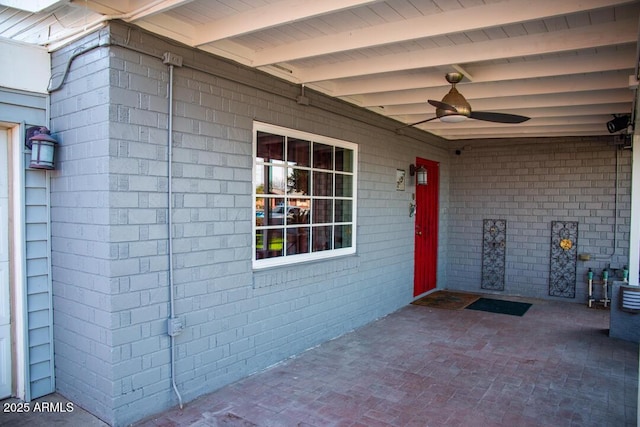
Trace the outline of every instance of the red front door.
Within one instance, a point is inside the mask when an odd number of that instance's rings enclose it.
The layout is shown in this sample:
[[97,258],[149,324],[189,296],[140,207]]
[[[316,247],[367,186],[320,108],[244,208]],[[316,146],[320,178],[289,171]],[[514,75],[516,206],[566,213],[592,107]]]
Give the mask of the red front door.
[[423,166],[427,171],[427,185],[416,185],[415,241],[414,278],[414,297],[436,288],[438,233],[438,211],[439,167],[439,163],[424,159],[416,158],[416,166]]

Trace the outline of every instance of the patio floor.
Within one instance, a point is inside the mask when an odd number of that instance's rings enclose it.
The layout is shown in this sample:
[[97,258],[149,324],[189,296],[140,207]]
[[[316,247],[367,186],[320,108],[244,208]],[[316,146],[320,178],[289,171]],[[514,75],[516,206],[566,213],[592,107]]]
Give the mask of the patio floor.
[[[184,409],[174,408],[138,423],[136,427],[206,426],[247,427],[254,426],[299,427],[352,426],[463,426],[467,427],[588,426],[637,426],[638,344],[607,337],[609,311],[588,308],[582,304],[511,298],[534,303],[523,317],[469,310],[449,310],[412,305],[267,370],[185,404]],[[73,413],[63,414],[1,414],[0,425],[74,426],[103,424],[77,408]],[[40,399],[59,399],[58,394]]]
[[386,317],[304,353],[264,372],[257,374],[186,404],[183,410],[173,409],[139,423],[135,427],[170,426],[367,426],[463,426],[468,427],[509,426],[581,426],[637,426],[638,344],[607,337],[610,313],[601,309],[589,309],[583,304],[511,298],[534,303],[523,317],[469,310],[448,310],[410,305]]

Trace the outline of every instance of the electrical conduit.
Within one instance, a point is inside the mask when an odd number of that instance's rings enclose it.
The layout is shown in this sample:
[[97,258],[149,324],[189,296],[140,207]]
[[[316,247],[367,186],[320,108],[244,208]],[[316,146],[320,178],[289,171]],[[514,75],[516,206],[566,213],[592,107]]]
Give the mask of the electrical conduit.
[[177,323],[175,317],[175,308],[173,272],[173,204],[172,177],[172,170],[173,154],[172,150],[173,114],[173,82],[174,64],[170,62],[171,58],[171,54],[165,54],[163,61],[169,68],[168,103],[168,163],[168,241],[169,273],[170,311],[170,318],[168,321],[168,333],[170,337],[171,367],[170,375],[173,389],[178,399],[180,408],[183,408],[182,397],[177,387],[175,376],[175,364],[176,360],[175,337],[180,331],[181,325],[176,328]]

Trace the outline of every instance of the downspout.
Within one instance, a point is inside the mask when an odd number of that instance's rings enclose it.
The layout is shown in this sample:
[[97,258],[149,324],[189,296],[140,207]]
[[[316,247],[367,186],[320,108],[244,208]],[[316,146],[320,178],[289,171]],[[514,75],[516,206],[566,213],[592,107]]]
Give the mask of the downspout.
[[[613,212],[614,214],[613,243],[612,242],[613,252],[609,255],[600,256],[596,255],[593,259],[603,261],[607,260],[611,261],[614,257],[618,255],[618,235],[619,213],[618,209],[619,205],[620,181],[620,154],[621,148],[617,146],[614,146],[615,156],[614,155],[615,165],[614,202]],[[612,269],[610,262],[609,264],[609,269]]]
[[180,409],[184,408],[181,395],[177,387],[175,371],[176,360],[175,337],[181,333],[183,326],[180,320],[175,317],[175,293],[173,267],[173,202],[172,179],[172,173],[173,153],[172,149],[173,141],[172,135],[173,131],[173,80],[174,66],[182,66],[182,58],[168,52],[163,55],[163,63],[168,65],[169,72],[168,95],[168,156],[167,160],[168,166],[168,245],[169,271],[170,315],[167,326],[167,332],[170,337],[171,369],[170,375],[173,389],[179,402]]

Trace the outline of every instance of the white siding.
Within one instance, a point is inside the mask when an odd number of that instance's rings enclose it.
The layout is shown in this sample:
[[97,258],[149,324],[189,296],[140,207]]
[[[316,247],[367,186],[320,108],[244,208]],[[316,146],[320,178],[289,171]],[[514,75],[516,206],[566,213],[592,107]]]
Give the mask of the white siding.
[[[25,339],[28,349],[26,362],[29,368],[27,377],[29,389],[25,393],[26,399],[34,399],[55,391],[53,354],[52,303],[52,292],[50,267],[49,196],[48,179],[46,171],[32,170],[28,169],[30,153],[24,157],[24,207],[25,247],[24,254],[14,254],[25,258],[25,277],[21,278],[26,283],[27,295],[26,307],[28,335]],[[26,123],[25,128],[34,125],[47,126],[47,96],[3,88],[0,91],[0,122]],[[12,148],[22,150],[21,146]],[[19,217],[12,220],[19,221]]]
[[[51,393],[55,390],[53,366],[52,298],[50,281],[49,220],[49,190],[46,172],[37,170],[26,169],[25,174],[25,211],[26,233],[26,265],[28,302],[27,306],[29,337],[29,377],[31,389],[31,398],[35,398]],[[24,159],[27,164],[29,159]]]

